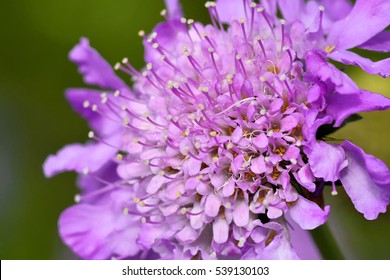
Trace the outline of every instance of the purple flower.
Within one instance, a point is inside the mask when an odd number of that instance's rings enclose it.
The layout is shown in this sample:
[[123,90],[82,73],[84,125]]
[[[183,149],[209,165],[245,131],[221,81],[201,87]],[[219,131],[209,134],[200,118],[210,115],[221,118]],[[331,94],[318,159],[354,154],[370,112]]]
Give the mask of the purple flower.
[[[140,32],[144,40],[146,66],[140,74],[125,58],[113,68],[131,75],[135,82],[132,90],[117,76],[109,65],[84,39],[70,52],[70,59],[78,65],[86,83],[103,88],[105,92],[83,89],[69,89],[66,94],[74,109],[86,118],[93,130],[89,134],[91,141],[84,145],[76,144],[65,147],[56,155],[49,156],[44,165],[45,175],[51,176],[59,172],[73,170],[80,174],[81,195],[76,196],[76,205],[69,208],[60,217],[59,230],[64,242],[83,258],[94,259],[121,258],[204,259],[228,258],[243,259],[294,259],[299,258],[290,240],[290,233],[313,229],[326,222],[331,207],[318,203],[327,183],[332,185],[332,194],[337,194],[336,185],[340,181],[357,209],[369,220],[385,212],[390,200],[390,173],[385,164],[348,141],[338,144],[323,141],[324,128],[335,130],[358,112],[388,109],[390,100],[378,94],[362,90],[345,74],[330,63],[328,59],[358,66],[370,74],[390,75],[390,59],[373,62],[348,50],[355,47],[378,51],[389,51],[389,32],[384,30],[390,23],[390,1],[372,1],[358,0],[354,6],[347,1],[267,1],[257,4],[248,1],[222,0],[206,3],[213,25],[206,25],[184,18],[178,1],[166,0],[168,11],[161,12],[168,21],[158,24],[150,35]],[[276,17],[278,6],[285,20]],[[297,224],[293,230],[289,224]]]

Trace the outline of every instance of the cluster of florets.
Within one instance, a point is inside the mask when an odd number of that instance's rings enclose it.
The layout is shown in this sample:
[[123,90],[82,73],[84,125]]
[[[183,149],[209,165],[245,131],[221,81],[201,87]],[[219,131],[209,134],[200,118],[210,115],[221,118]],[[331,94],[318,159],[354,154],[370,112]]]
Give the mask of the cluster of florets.
[[[151,35],[140,34],[144,39],[147,65],[141,74],[125,59],[114,68],[133,76],[135,83],[132,91],[121,81],[84,39],[71,53],[71,59],[79,64],[87,82],[111,89],[100,95],[92,91],[70,90],[68,96],[79,112],[89,119],[94,132],[88,134],[97,143],[86,146],[68,147],[55,157],[49,158],[46,164],[46,174],[50,175],[64,169],[72,169],[84,174],[80,182],[84,192],[76,199],[81,203],[65,211],[60,222],[60,232],[67,244],[85,258],[119,258],[140,257],[181,258],[297,258],[289,241],[287,219],[292,220],[305,230],[313,229],[326,221],[330,208],[319,201],[326,182],[332,185],[332,194],[337,194],[336,183],[340,179],[358,209],[370,219],[385,211],[389,196],[384,182],[389,176],[388,168],[375,158],[384,180],[370,178],[371,169],[361,175],[384,194],[375,198],[378,205],[369,209],[352,186],[351,168],[357,169],[359,159],[372,158],[346,140],[341,146],[317,140],[319,128],[325,124],[338,128],[348,116],[362,110],[386,109],[390,104],[387,99],[361,90],[345,75],[327,62],[326,56],[337,49],[324,35],[324,20],[330,21],[323,6],[318,5],[309,25],[297,20],[290,22],[277,18],[275,7],[242,1],[234,11],[230,3],[225,10],[213,2],[206,2],[213,24],[207,26],[183,18],[176,1],[168,1],[169,14],[162,12],[168,21],[157,26]],[[369,94],[376,103],[348,109],[344,100],[364,100]],[[78,154],[78,162],[67,163]],[[59,158],[68,158],[65,164]],[[229,22],[228,30],[222,25]],[[218,1],[225,4],[235,1]]]

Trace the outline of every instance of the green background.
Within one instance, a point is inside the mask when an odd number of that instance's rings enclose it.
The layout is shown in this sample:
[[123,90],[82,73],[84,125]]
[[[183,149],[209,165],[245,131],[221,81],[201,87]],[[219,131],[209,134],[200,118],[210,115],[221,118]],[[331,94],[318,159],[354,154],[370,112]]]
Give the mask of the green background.
[[[63,93],[66,88],[84,86],[75,66],[67,60],[68,51],[79,41],[80,36],[88,37],[92,45],[112,64],[127,56],[137,69],[143,67],[143,53],[141,41],[137,34],[140,29],[150,32],[155,24],[161,21],[160,12],[163,7],[163,0],[117,0],[103,1],[81,0],[19,0],[15,1],[2,1],[0,9],[0,179],[0,259],[63,259],[76,258],[62,243],[57,234],[57,219],[62,210],[71,205],[76,191],[74,173],[61,174],[51,179],[44,178],[41,166],[47,155],[55,152],[66,144],[87,141],[88,126],[75,114],[65,100]],[[348,258],[357,259],[390,259],[390,213],[382,215],[375,221],[366,221],[363,216],[354,210],[352,204],[339,187],[340,194],[334,198],[327,194],[326,200],[331,206],[330,225]],[[375,155],[390,165],[389,127],[390,111],[365,113],[363,120],[349,125],[333,136],[340,139],[350,139],[370,153]],[[377,77],[372,77],[353,67],[345,69],[361,87],[390,96],[390,80]],[[202,1],[183,1],[187,17],[207,22],[207,14]]]

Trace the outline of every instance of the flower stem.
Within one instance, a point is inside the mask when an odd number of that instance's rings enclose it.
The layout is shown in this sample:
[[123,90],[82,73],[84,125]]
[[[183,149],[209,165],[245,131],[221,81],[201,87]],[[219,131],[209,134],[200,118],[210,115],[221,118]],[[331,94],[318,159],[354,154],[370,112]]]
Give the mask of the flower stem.
[[325,222],[325,224],[315,229],[310,231],[311,235],[319,250],[322,256],[325,260],[344,260],[345,258],[328,225]]

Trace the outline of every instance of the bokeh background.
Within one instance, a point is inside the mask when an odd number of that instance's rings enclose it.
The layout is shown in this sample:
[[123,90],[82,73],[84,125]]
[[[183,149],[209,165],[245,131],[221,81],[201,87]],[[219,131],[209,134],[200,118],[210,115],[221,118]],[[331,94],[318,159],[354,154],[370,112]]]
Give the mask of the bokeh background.
[[[62,244],[57,232],[57,219],[62,210],[71,205],[77,190],[75,184],[76,174],[61,174],[51,179],[43,178],[42,165],[47,155],[55,152],[66,144],[87,141],[88,126],[70,107],[62,94],[67,87],[84,86],[76,67],[67,60],[68,51],[84,36],[89,38],[92,45],[112,64],[127,56],[138,70],[144,65],[142,43],[137,34],[140,29],[150,32],[155,24],[162,20],[160,12],[163,8],[163,0],[107,0],[103,1],[85,0],[18,0],[14,1],[2,1],[0,8],[0,232],[0,259],[68,259],[76,257]],[[326,201],[332,208],[329,223],[348,259],[390,259],[390,213],[382,215],[375,221],[367,221],[355,209],[340,187],[337,197],[326,196]],[[390,165],[390,111],[363,113],[363,120],[351,124],[331,136],[339,139],[350,139],[370,153],[375,155]],[[353,66],[345,69],[362,88],[382,93],[390,97],[390,80],[367,75]],[[186,17],[208,22],[203,1],[183,0]],[[387,58],[390,54],[381,54],[371,59]]]

